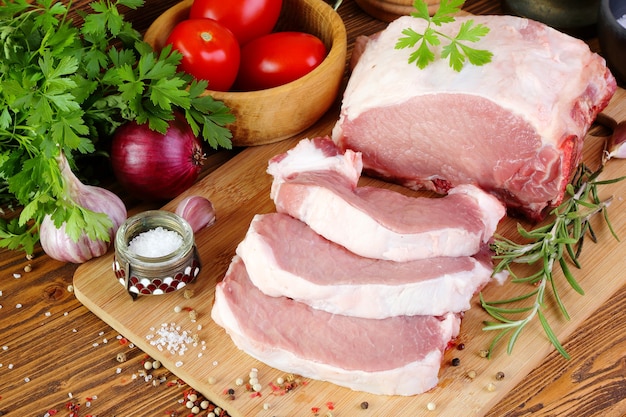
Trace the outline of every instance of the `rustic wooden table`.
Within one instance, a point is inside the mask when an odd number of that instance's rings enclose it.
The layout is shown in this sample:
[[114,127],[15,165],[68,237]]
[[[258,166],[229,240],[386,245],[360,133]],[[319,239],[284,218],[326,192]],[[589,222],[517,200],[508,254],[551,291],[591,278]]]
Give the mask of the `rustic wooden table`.
[[[71,292],[72,279],[77,266],[51,260],[38,247],[34,258],[29,260],[21,252],[0,251],[0,399],[0,416],[70,416],[137,416],[188,415],[182,400],[185,392],[189,387],[164,368],[144,372],[144,364],[149,358],[82,305]],[[551,354],[512,391],[489,412],[488,416],[594,416],[617,417],[626,415],[626,285],[578,328],[563,344],[573,358],[567,362],[557,353]],[[346,23],[350,45],[356,35],[372,33],[384,27],[383,23],[366,16],[351,0],[345,0],[339,11]],[[145,30],[152,20],[175,1],[148,0],[143,9],[126,13],[139,30]],[[464,10],[477,14],[502,13],[498,0],[468,0]],[[222,152],[211,157],[205,174],[210,172],[232,156],[233,152]],[[152,207],[120,193],[132,213]],[[72,8],[87,10],[89,0],[75,0]],[[304,408],[301,415],[311,415],[311,408]],[[121,362],[116,359],[122,352],[127,359]],[[589,44],[598,49],[594,39]]]

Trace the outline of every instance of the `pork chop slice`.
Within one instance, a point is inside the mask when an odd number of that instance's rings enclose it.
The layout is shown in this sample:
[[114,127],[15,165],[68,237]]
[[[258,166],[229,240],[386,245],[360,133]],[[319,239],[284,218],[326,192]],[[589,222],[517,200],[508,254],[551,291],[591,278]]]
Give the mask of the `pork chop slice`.
[[271,297],[264,294],[253,285],[248,276],[245,266],[239,257],[235,256],[223,280],[216,286],[215,301],[211,314],[214,321],[224,329],[238,348],[271,367],[310,378],[329,382],[355,390],[384,395],[412,395],[422,393],[436,386],[443,353],[451,340],[458,335],[461,320],[458,314],[449,313],[442,317],[428,316],[400,316],[378,320],[359,318],[333,314],[312,308],[307,305],[285,297]]
[[273,213],[255,215],[245,237],[235,251],[242,259],[252,283],[264,293],[274,297],[288,297],[317,309],[332,313],[364,318],[377,319],[403,315],[443,315],[449,312],[461,312],[469,309],[472,296],[490,281],[493,269],[488,255],[481,260],[471,257],[442,257],[403,262],[374,259],[359,256],[317,234],[304,223],[286,214]]
[[425,20],[402,16],[368,41],[362,48],[343,96],[340,116],[331,137],[342,148],[361,152],[365,172],[416,189],[427,189],[442,193],[461,184],[470,183],[498,196],[508,207],[511,213],[522,214],[532,219],[541,219],[548,210],[562,202],[565,189],[582,157],[583,142],[587,131],[599,112],[608,104],[616,89],[616,82],[601,56],[592,52],[587,44],[538,22],[512,16],[457,16],[456,21],[437,29],[452,36],[470,19],[489,27],[490,31],[475,47],[492,51],[493,61],[483,66],[465,65],[459,73],[451,69],[446,60],[439,59],[422,70],[408,63],[410,49],[396,49],[395,45],[405,28],[413,28],[418,34],[425,31]]
[[405,261],[444,256],[452,257],[473,255],[479,252],[482,245],[490,240],[499,222],[505,213],[504,206],[493,196],[472,185],[462,185],[451,190],[446,196],[436,198],[407,196],[398,192],[377,187],[357,186],[361,171],[360,153],[349,150],[341,152],[329,138],[302,139],[293,149],[271,159],[267,171],[274,177],[270,194],[278,212],[288,214],[304,222],[317,233],[359,255],[370,258]]

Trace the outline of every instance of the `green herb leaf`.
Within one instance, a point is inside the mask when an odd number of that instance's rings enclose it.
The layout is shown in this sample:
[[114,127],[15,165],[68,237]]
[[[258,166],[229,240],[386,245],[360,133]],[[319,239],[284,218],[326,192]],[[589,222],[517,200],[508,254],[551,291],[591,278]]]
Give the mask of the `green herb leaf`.
[[410,14],[415,18],[427,20],[427,25],[422,35],[411,28],[404,29],[401,33],[405,36],[398,38],[394,49],[416,48],[409,56],[408,60],[409,64],[416,64],[421,70],[436,60],[435,48],[441,44],[443,39],[449,42],[441,47],[441,58],[449,60],[450,67],[457,71],[461,71],[466,61],[475,66],[481,66],[491,62],[493,55],[490,51],[472,48],[467,43],[475,43],[488,34],[490,29],[482,24],[477,24],[471,19],[462,23],[458,33],[453,37],[433,28],[433,25],[439,27],[455,21],[455,15],[460,11],[465,0],[442,0],[433,16],[429,16],[428,7],[424,0],[415,0],[414,5],[416,11]]

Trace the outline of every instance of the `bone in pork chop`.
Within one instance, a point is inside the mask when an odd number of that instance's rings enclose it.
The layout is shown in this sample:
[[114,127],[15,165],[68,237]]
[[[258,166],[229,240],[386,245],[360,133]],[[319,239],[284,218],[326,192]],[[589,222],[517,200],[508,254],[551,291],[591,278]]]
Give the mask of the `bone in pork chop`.
[[283,213],[257,214],[253,219],[245,238],[237,247],[237,253],[243,261],[253,284],[268,296],[284,296],[331,313],[367,318],[378,319],[402,315],[443,315],[449,312],[461,312],[469,309],[472,296],[490,281],[493,269],[488,253],[481,260],[471,257],[442,257],[402,262],[365,258],[354,254],[343,247],[323,238],[302,222]]
[[267,170],[274,177],[270,194],[275,203],[277,211],[288,214],[304,222],[317,233],[359,255],[370,258],[405,261],[443,256],[470,256],[479,252],[482,245],[490,240],[498,223],[505,214],[504,206],[494,197],[471,185],[463,185],[451,190],[448,195],[440,198],[412,197],[390,190],[377,187],[357,186],[361,171],[361,155],[348,149],[343,154],[328,138],[318,138],[311,140],[303,139],[293,149],[272,159]]
[[215,301],[211,314],[214,321],[225,329],[237,347],[253,357],[277,369],[311,378],[330,382],[356,390],[385,395],[412,395],[424,392],[436,386],[443,353],[452,339],[458,335],[460,324],[458,315],[450,313],[442,317],[426,316],[400,316],[379,320],[365,319],[333,314],[312,308],[304,304],[285,297],[270,297],[258,290],[249,279],[243,262],[236,255],[224,278],[216,287]]
[[602,57],[592,52],[585,43],[537,22],[512,16],[458,16],[456,21],[436,29],[449,34],[457,33],[460,25],[470,19],[490,27],[490,32],[475,46],[493,52],[493,61],[483,66],[465,65],[459,73],[452,70],[445,59],[437,60],[422,70],[408,63],[410,49],[394,49],[402,30],[410,27],[420,34],[424,32],[426,21],[403,16],[367,42],[353,70],[344,94],[340,117],[332,132],[333,140],[343,149],[351,149],[361,152],[365,172],[417,189],[422,188],[444,193],[461,184],[472,183],[496,195],[506,203],[512,213],[520,213],[533,219],[541,219],[549,209],[562,201],[565,188],[582,157],[583,140],[594,118],[609,102],[616,89],[616,84]]

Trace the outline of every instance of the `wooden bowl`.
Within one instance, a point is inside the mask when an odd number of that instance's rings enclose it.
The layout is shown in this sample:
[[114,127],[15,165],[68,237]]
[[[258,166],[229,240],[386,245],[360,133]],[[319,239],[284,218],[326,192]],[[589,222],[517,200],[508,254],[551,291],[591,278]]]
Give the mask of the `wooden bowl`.
[[[223,92],[206,90],[214,99],[222,101],[231,109],[237,119],[234,123],[228,126],[233,135],[232,146],[249,146],[267,144],[286,139],[300,133],[315,123],[331,107],[339,92],[346,65],[347,43],[346,30],[341,18],[332,8],[322,0],[283,0],[282,10],[275,30],[280,31],[290,30],[306,32],[319,37],[327,47],[328,53],[324,61],[310,73],[290,83],[270,89],[248,92]],[[145,34],[144,39],[158,52],[162,49],[173,27],[179,22],[187,18],[193,0],[185,0],[167,10],[154,21]]]
[[[390,22],[401,16],[408,15],[416,10],[413,7],[414,0],[355,0],[358,6],[365,12],[371,16],[382,21]],[[428,9],[431,16],[435,13],[439,6],[440,0],[427,0]]]

